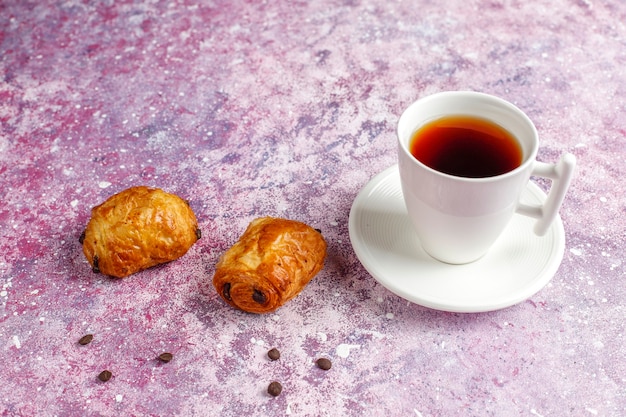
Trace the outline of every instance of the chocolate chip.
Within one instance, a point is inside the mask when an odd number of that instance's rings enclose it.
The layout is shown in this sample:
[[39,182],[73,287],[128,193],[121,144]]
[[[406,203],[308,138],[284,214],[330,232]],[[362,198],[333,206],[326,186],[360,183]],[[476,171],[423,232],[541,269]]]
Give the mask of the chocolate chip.
[[93,339],[93,335],[91,334],[87,334],[85,335],[79,339],[78,343],[81,345],[86,345],[90,343]]
[[98,375],[98,379],[103,382],[106,382],[110,380],[112,376],[112,373],[109,371],[108,370],[104,370]]
[[267,299],[264,293],[256,289],[255,289],[253,293],[252,297],[254,301],[260,304],[264,304],[267,300]]
[[328,370],[331,368],[332,364],[330,360],[326,358],[319,358],[316,362],[317,366],[321,369],[324,370]]
[[232,301],[230,294],[231,284],[229,283],[225,283],[223,287],[223,294],[224,296],[227,300]]
[[322,230],[317,228],[315,229],[314,230],[321,234],[322,232]]
[[197,240],[201,239],[202,236],[201,229],[197,228],[195,232],[195,233]]
[[270,395],[275,397],[281,394],[282,390],[282,386],[279,382],[275,381],[274,381],[269,384],[267,391]]
[[80,236],[79,239],[79,243],[82,245],[84,242],[86,235],[86,231],[83,231]]
[[278,360],[280,357],[280,353],[278,349],[274,348],[270,349],[267,354],[269,358],[273,361]]
[[165,363],[166,363],[170,362],[173,358],[173,356],[172,354],[168,352],[163,352],[165,353],[161,353],[158,357],[159,360]]
[[92,270],[94,273],[100,273],[99,264],[99,259],[97,255],[94,255],[93,259],[93,263]]

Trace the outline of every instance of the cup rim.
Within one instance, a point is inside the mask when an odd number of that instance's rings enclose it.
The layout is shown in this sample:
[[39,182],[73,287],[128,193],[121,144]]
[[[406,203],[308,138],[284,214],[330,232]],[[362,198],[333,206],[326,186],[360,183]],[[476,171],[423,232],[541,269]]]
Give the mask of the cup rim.
[[[531,120],[523,111],[513,104],[506,100],[496,96],[485,93],[473,91],[444,91],[425,96],[416,100],[407,107],[405,109],[398,120],[396,132],[397,137],[400,147],[405,154],[411,161],[432,174],[447,178],[465,182],[476,183],[490,182],[505,179],[517,175],[522,171],[525,171],[529,166],[535,162],[538,150],[538,133],[534,124]],[[418,104],[422,105],[432,100],[440,99],[447,96],[462,96],[488,100],[508,109],[511,112],[517,115],[531,130],[534,140],[529,153],[518,167],[505,173],[486,177],[466,177],[449,174],[439,171],[428,166],[412,155],[408,147],[408,141],[403,141],[400,129],[403,121],[407,116],[412,107]],[[454,113],[456,115],[463,113]]]

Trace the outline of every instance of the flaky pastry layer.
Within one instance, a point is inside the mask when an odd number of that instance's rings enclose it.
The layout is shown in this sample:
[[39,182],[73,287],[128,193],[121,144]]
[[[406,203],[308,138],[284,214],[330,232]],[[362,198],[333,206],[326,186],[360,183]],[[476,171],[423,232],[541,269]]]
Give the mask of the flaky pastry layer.
[[159,264],[175,260],[184,255],[199,238],[200,233],[195,215],[187,202],[179,197],[156,188],[139,186],[132,187],[110,197],[106,201],[92,209],[91,218],[81,239],[83,244],[83,251],[93,270],[114,277],[121,278]]
[[306,285],[323,268],[327,245],[320,232],[303,223],[291,220],[271,217],[264,217],[253,220],[238,241],[222,255],[216,266],[213,283],[217,291],[224,300],[233,307],[252,313],[267,313],[275,310],[297,295]]

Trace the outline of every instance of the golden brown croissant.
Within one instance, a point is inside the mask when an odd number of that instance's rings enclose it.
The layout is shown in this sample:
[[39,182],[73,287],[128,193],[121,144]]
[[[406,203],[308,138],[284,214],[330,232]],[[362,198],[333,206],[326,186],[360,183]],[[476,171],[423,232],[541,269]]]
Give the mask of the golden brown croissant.
[[216,266],[213,284],[223,299],[232,306],[248,312],[257,313],[265,313],[273,311],[297,295],[304,287],[323,267],[327,245],[320,232],[301,222],[277,218],[265,217],[253,220],[239,240],[227,251],[222,256]]
[[200,232],[195,215],[187,202],[177,196],[158,189],[142,186],[132,187],[110,197],[103,203],[93,208],[90,220],[81,238],[84,254],[92,267],[93,271],[121,278],[150,267],[177,259],[186,253],[191,246],[200,238]]

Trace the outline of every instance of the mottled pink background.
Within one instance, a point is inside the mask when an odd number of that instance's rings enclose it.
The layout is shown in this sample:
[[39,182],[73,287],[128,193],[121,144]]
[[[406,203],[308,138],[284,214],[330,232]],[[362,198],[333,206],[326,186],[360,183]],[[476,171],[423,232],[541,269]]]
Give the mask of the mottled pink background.
[[[625,287],[626,183],[626,3],[622,1],[571,0],[415,1],[358,0],[282,1],[52,1],[0,0],[0,415],[5,416],[505,416],[624,416],[626,408]],[[416,98],[435,92],[458,89],[488,92],[514,102],[533,119],[541,135],[540,160],[553,161],[565,150],[576,154],[580,166],[562,212],[567,241],[563,263],[549,285],[526,302],[493,313],[451,314],[413,305],[382,288],[360,265],[350,245],[347,224],[352,200],[371,177],[396,162],[395,124],[401,111]],[[77,242],[92,208],[114,193],[136,184],[160,187],[190,200],[204,236],[181,260],[118,281],[92,273]],[[272,315],[252,315],[233,310],[219,299],[210,283],[217,257],[236,240],[250,220],[264,214],[294,218],[321,229],[330,244],[327,266],[299,296]],[[265,391],[272,379],[283,383],[283,394],[273,399]],[[331,371],[320,371],[313,362],[322,355],[334,361]],[[270,363],[265,354],[273,346],[281,350],[281,360]],[[76,341],[87,332],[96,335],[91,345],[79,346]],[[154,359],[165,350],[175,357],[168,365]],[[115,375],[105,384],[95,378],[105,368]]]

